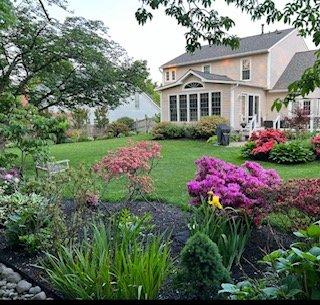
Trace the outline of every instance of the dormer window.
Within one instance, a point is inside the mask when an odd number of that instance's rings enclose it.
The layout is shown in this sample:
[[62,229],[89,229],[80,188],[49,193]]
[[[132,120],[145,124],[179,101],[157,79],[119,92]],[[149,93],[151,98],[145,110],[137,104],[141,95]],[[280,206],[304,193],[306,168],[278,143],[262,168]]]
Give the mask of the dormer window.
[[207,65],[204,65],[203,68],[203,72],[206,73],[211,73],[211,67],[208,63]]
[[200,83],[196,82],[193,82],[186,84],[184,88],[187,89],[203,88],[203,85]]
[[242,59],[241,62],[241,79],[244,80],[250,80],[251,78],[251,63],[250,59]]
[[165,76],[166,81],[169,81],[170,79],[170,72],[168,71],[166,71]]

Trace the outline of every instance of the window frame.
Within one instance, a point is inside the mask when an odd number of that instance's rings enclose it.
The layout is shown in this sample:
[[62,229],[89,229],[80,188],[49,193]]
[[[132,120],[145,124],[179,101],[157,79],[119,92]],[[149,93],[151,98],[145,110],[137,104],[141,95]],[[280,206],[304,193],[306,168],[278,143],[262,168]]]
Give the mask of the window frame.
[[[222,112],[222,92],[220,91],[212,91],[210,95],[211,112],[210,113],[211,116],[215,115],[216,116],[221,116]],[[213,113],[213,109],[218,107],[213,107],[213,98],[214,94],[219,94],[220,100],[220,107],[219,114],[217,114]]]
[[[179,122],[178,103],[178,95],[169,95],[168,103],[169,117],[169,121],[172,122]],[[171,115],[171,98],[174,97],[175,97],[176,103],[176,120],[174,121],[172,120]]]
[[[200,88],[203,89],[204,87],[204,86],[201,82],[191,81],[193,82],[189,82],[184,85],[183,89],[186,90],[195,90]],[[194,83],[199,84],[202,86],[200,87],[196,87],[186,88],[187,86],[192,84]]]
[[[210,64],[207,64],[203,65],[203,73],[211,73],[211,65]],[[209,72],[206,72],[205,69],[207,67],[209,67]]]
[[170,81],[170,71],[165,71],[165,80],[166,82]]
[[176,70],[172,70],[171,73],[171,80],[174,81],[176,80]]
[[[241,81],[251,81],[252,77],[252,62],[251,58],[242,58],[240,61],[240,77]],[[243,65],[244,61],[248,61],[249,63],[249,70],[245,70],[243,69]],[[245,71],[249,71],[249,77],[248,79],[244,79],[243,76],[243,72]]]

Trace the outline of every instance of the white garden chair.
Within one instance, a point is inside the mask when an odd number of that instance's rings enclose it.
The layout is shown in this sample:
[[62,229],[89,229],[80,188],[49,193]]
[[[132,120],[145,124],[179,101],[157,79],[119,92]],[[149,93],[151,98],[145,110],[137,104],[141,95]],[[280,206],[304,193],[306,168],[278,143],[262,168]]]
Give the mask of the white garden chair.
[[36,163],[36,173],[38,177],[39,171],[43,171],[47,173],[49,176],[57,174],[65,171],[69,169],[69,160],[62,160],[58,161],[52,161],[44,163]]

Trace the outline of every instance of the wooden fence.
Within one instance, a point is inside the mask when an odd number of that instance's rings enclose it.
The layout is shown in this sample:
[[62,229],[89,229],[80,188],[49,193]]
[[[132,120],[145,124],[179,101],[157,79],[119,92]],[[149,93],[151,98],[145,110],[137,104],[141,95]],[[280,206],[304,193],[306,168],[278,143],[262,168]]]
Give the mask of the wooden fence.
[[144,132],[148,133],[151,132],[152,128],[158,123],[155,120],[155,118],[150,118],[146,117],[145,119],[140,120],[136,120],[134,124],[134,130],[138,132]]

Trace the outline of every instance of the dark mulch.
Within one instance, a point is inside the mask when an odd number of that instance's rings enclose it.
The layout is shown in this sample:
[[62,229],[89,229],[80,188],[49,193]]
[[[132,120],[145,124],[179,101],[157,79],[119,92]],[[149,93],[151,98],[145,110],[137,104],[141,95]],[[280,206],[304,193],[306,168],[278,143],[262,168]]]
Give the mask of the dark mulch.
[[[97,208],[90,208],[87,218],[99,211],[108,217],[124,208],[128,208],[133,214],[141,216],[148,212],[151,213],[153,223],[156,229],[160,233],[171,231],[172,242],[171,247],[172,256],[176,259],[177,264],[179,260],[179,254],[189,236],[188,227],[187,225],[190,214],[173,205],[154,202],[135,202],[130,204],[118,203],[110,203],[102,204]],[[287,234],[278,232],[267,226],[263,226],[262,228],[254,230],[248,243],[240,266],[235,266],[232,270],[232,276],[236,282],[251,277],[258,277],[262,275],[263,267],[256,262],[263,257],[264,254],[283,247],[287,248],[294,240],[294,236]],[[51,297],[57,298],[62,296],[52,289],[44,271],[35,266],[42,255],[30,256],[25,253],[8,248],[4,237],[0,229],[0,261],[7,262],[17,268],[22,274],[26,274],[32,281],[42,287],[45,292]],[[164,299],[183,299],[183,294],[172,286],[172,279],[168,279],[160,293],[159,298]],[[67,215],[71,215],[75,206],[73,201],[66,201],[64,205],[64,210]]]

